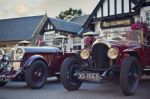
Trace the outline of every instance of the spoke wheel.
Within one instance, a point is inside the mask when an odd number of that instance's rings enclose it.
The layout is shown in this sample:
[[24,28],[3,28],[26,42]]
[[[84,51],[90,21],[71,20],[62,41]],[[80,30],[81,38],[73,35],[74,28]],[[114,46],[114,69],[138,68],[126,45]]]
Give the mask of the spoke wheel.
[[68,90],[78,90],[80,87],[82,83],[82,81],[78,80],[77,77],[74,76],[77,72],[79,68],[79,67],[81,64],[79,60],[75,58],[70,57],[66,59],[65,59],[61,66],[60,73],[60,78],[64,87]]
[[140,65],[138,61],[135,57],[131,56],[129,56],[123,63],[121,67],[120,76],[120,83],[123,93],[128,96],[132,95],[136,92],[137,86],[138,88],[140,78],[141,76],[141,72]]
[[38,60],[34,62],[33,62],[31,66],[26,69],[25,74],[25,79],[28,86],[32,89],[38,89],[44,86],[45,82],[46,82],[48,73],[47,70],[47,65],[42,61]]

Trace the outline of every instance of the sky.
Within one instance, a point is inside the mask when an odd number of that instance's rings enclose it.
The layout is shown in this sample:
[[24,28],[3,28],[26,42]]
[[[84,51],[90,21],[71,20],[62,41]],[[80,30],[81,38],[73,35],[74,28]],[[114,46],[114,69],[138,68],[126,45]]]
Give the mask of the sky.
[[68,10],[71,6],[74,9],[81,9],[84,13],[85,14],[90,14],[94,9],[100,0],[0,0],[0,19],[15,18],[20,17],[33,16],[40,15],[44,15],[46,12],[49,17],[55,17],[62,11]]

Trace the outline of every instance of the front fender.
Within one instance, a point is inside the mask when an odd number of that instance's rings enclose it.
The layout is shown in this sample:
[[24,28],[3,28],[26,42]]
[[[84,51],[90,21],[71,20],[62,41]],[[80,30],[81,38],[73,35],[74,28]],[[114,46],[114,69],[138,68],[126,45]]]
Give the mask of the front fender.
[[126,49],[126,51],[125,49],[121,55],[120,55],[118,63],[122,64],[122,63],[128,56],[132,56],[136,57],[141,63],[141,60],[138,53],[137,54],[136,50],[132,49]]
[[46,60],[43,56],[39,55],[34,55],[32,56],[25,62],[24,67],[27,67],[31,66],[32,63],[36,60],[41,60],[47,64],[48,64]]
[[[119,53],[119,56],[116,60],[116,64],[120,66],[121,66],[122,62],[129,56],[129,52],[132,52],[131,51],[131,50],[129,51],[129,49],[124,50],[123,53],[122,51],[120,55]],[[132,50],[132,51],[133,51],[134,50]]]
[[79,53],[75,53],[73,57],[78,59],[83,65],[84,61],[82,58],[81,58]]
[[139,56],[139,52],[140,53],[137,49],[137,51],[133,49],[128,49],[130,50],[124,50],[124,53],[128,54],[128,55],[136,57],[139,61],[141,60]]

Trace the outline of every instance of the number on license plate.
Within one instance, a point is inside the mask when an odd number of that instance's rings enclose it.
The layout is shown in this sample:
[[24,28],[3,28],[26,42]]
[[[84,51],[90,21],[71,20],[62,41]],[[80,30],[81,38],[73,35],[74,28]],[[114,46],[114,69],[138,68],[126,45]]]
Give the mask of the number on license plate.
[[99,73],[79,73],[78,76],[79,79],[84,80],[100,80],[100,76]]

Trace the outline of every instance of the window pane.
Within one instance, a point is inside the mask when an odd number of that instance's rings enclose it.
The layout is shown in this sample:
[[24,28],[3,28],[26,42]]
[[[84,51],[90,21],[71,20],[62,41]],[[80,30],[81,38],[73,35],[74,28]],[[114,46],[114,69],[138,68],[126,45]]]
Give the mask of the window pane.
[[149,15],[148,11],[146,14],[146,17],[150,16]]
[[150,25],[150,11],[147,11],[146,14],[146,21],[149,27]]

